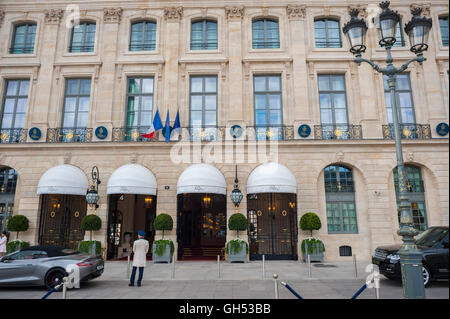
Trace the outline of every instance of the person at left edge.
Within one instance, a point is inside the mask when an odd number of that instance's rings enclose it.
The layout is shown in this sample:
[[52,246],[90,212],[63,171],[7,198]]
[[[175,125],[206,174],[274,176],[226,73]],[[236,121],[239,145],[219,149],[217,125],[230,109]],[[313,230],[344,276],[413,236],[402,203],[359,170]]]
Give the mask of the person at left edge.
[[146,265],[146,256],[149,249],[149,242],[145,238],[145,232],[139,229],[138,234],[138,240],[134,241],[133,248],[134,257],[133,258],[133,267],[131,275],[130,280],[129,286],[134,286],[134,283],[137,269],[139,269],[139,273],[137,282],[137,286],[141,288],[141,284],[143,276],[144,269]]

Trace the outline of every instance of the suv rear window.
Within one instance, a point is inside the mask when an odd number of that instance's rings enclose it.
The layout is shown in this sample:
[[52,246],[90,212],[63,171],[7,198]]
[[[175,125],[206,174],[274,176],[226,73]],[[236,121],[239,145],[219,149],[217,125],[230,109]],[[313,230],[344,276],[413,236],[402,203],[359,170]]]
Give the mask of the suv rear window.
[[416,239],[416,245],[428,247],[432,247],[433,246],[437,243],[441,242],[444,237],[448,234],[448,229],[442,228],[430,228],[425,231],[417,236]]

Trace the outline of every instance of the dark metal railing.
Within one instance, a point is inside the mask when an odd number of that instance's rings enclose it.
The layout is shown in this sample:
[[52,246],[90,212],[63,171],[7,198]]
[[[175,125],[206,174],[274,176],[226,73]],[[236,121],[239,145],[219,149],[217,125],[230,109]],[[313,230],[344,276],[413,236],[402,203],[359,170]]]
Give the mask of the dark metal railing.
[[129,50],[132,51],[154,51],[156,48],[156,41],[154,40],[152,41],[147,41],[143,43],[141,42],[135,43],[131,42],[129,45]]
[[330,182],[326,181],[325,183],[325,187],[326,193],[332,193],[345,192],[349,192],[353,193],[354,192],[354,188],[353,183],[349,184],[334,182]]
[[342,41],[337,40],[335,41],[320,41],[316,40],[315,42],[316,48],[342,48]]
[[28,130],[26,129],[21,128],[17,129],[0,129],[0,143],[8,144],[19,143],[25,143],[27,138],[27,134]]
[[[406,184],[406,187],[408,192],[417,193],[423,193],[424,191],[424,184],[422,180],[408,180]],[[399,184],[398,182],[394,182],[396,192],[398,193],[399,191]]]
[[26,46],[27,45],[23,46],[15,46],[10,48],[9,51],[10,54],[30,54],[34,52],[34,45],[30,46]]
[[218,48],[218,44],[217,41],[196,42],[195,42],[193,41],[190,46],[191,48],[191,50],[213,50]]
[[[404,139],[431,139],[431,128],[429,124],[400,124],[401,138]],[[392,124],[382,126],[383,136],[384,139],[394,139],[394,127]]]
[[293,126],[280,125],[276,125],[268,126],[259,125],[257,126],[248,126],[245,133],[246,135],[246,140],[259,140],[257,141],[264,140],[290,140],[294,139],[294,130]]
[[361,125],[314,125],[314,139],[329,140],[331,139],[336,140],[347,140],[362,139],[362,130]]
[[47,128],[47,137],[46,141],[49,143],[75,143],[80,142],[78,143],[90,142],[92,141],[93,129],[91,128]]
[[93,52],[94,50],[94,44],[86,45],[81,45],[71,44],[73,45],[69,46],[69,52],[73,53],[84,52]]
[[[213,126],[209,127],[185,127],[175,130],[171,130],[171,135],[170,142],[183,140],[188,141],[217,141],[224,140],[225,134],[225,127],[220,127]],[[165,130],[163,129],[156,132],[154,138],[152,139],[142,137],[141,135],[147,133],[150,127],[146,126],[142,126],[138,127],[133,127],[113,128],[112,142],[165,142]]]
[[141,135],[147,133],[150,127],[148,126],[143,126],[137,127],[113,128],[112,133],[112,141],[115,142],[149,142],[156,141],[156,138],[152,139],[142,137]]
[[254,49],[269,48],[280,48],[280,44],[279,40],[273,41],[262,41],[254,40],[252,43],[253,50]]

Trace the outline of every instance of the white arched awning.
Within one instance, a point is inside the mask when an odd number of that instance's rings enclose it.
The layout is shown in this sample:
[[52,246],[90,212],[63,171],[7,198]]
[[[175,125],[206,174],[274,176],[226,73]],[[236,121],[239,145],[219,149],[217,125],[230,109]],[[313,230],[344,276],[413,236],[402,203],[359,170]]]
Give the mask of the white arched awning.
[[79,195],[86,195],[88,187],[88,179],[82,170],[72,165],[64,164],[49,169],[43,174],[39,181],[37,189],[37,194],[56,194]]
[[255,168],[250,175],[247,182],[247,194],[264,193],[297,193],[297,188],[296,179],[289,169],[283,165],[276,163],[265,163]]
[[107,188],[107,194],[129,194],[152,195],[156,195],[157,187],[157,182],[155,176],[150,170],[143,166],[138,164],[127,164],[114,171],[108,181]]
[[225,179],[223,175],[218,169],[213,166],[206,164],[194,164],[186,169],[180,176],[178,180],[177,187],[177,194],[188,193],[206,193],[221,194],[226,195],[226,183]]

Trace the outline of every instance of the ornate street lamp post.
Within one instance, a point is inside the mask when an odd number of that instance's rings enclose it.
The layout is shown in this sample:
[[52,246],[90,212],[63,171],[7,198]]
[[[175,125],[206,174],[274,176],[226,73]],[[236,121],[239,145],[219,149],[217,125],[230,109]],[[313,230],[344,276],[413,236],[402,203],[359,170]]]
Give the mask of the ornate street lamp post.
[[423,53],[428,47],[427,42],[432,23],[431,19],[421,16],[421,8],[412,9],[413,19],[405,26],[405,31],[410,39],[411,51],[418,56],[408,61],[399,68],[393,66],[393,58],[391,54],[391,49],[396,40],[396,29],[401,16],[396,12],[389,9],[389,0],[379,4],[382,11],[374,20],[377,30],[380,46],[387,50],[386,67],[382,68],[373,62],[360,56],[366,50],[365,37],[367,30],[366,22],[358,17],[359,10],[350,10],[351,20],[342,28],[352,46],[350,50],[355,56],[355,62],[359,65],[363,62],[370,64],[376,71],[388,77],[387,83],[389,87],[392,107],[393,124],[397,158],[397,164],[399,183],[400,228],[397,233],[402,236],[403,244],[399,252],[403,286],[403,294],[405,298],[425,298],[425,293],[422,269],[422,254],[418,249],[413,238],[418,234],[418,230],[414,228],[412,212],[407,187],[407,179],[403,159],[397,101],[395,96],[396,82],[396,75],[406,70],[409,64],[415,61],[422,65],[425,60]]
[[238,184],[239,182],[237,176],[237,165],[236,168],[236,175],[234,183],[234,188],[230,196],[231,198],[231,200],[235,206],[236,212],[238,211],[238,208],[243,198],[243,196],[241,191],[239,188]]
[[92,183],[88,191],[87,190],[86,199],[87,203],[91,209],[96,209],[99,207],[98,202],[99,198],[98,191],[98,186],[101,182],[99,178],[99,171],[98,169],[95,165],[92,169],[91,173],[92,179]]

